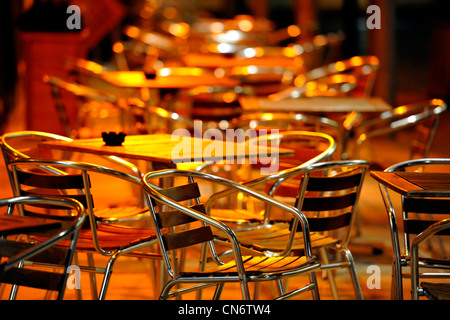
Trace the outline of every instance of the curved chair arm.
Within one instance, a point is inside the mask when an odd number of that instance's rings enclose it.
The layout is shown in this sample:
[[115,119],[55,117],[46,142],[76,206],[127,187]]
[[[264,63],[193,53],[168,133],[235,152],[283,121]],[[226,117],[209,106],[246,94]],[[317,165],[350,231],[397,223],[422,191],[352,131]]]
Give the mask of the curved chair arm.
[[411,245],[411,274],[412,296],[412,300],[417,300],[419,293],[419,262],[418,253],[420,244],[429,239],[437,233],[446,229],[450,229],[450,219],[444,219],[433,224],[426,229],[422,232],[413,238]]
[[409,167],[421,166],[428,165],[450,164],[450,159],[448,158],[424,158],[420,159],[417,159],[409,160],[395,164],[385,169],[385,172],[403,171],[405,169]]
[[[188,208],[174,201],[158,192],[159,187],[151,185],[148,181],[151,179],[155,179],[173,176],[180,176],[196,178],[219,184],[226,187],[235,189],[239,192],[244,193],[264,202],[273,205],[289,212],[299,221],[302,227],[305,246],[305,256],[308,258],[312,257],[312,252],[308,220],[297,208],[281,202],[251,188],[224,178],[204,173],[171,169],[147,173],[142,180],[145,190],[152,196],[157,199],[174,208],[203,222],[213,226],[226,233],[233,245],[235,255],[240,255],[240,251],[238,241],[234,232],[225,224],[197,211]],[[286,255],[290,252],[294,238],[295,231],[293,231],[284,251],[280,253],[271,253],[272,256],[282,256]],[[292,230],[297,230],[296,224]]]
[[439,117],[447,108],[446,103],[440,99],[432,99],[429,100],[397,107],[392,110],[386,111],[382,113],[378,117],[366,121],[351,129],[354,133],[356,137],[355,142],[356,150],[358,150],[364,142],[371,138],[397,131],[414,126],[428,118],[435,117]]

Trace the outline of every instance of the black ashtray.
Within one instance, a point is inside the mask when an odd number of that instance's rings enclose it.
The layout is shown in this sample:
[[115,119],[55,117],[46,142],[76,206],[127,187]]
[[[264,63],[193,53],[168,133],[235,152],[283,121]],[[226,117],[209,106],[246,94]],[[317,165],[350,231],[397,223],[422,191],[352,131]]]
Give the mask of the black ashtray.
[[146,72],[145,75],[146,79],[155,79],[156,77],[157,76],[155,72],[149,73]]
[[126,134],[122,132],[117,133],[115,132],[102,132],[102,136],[103,140],[104,141],[106,146],[121,146],[125,139]]

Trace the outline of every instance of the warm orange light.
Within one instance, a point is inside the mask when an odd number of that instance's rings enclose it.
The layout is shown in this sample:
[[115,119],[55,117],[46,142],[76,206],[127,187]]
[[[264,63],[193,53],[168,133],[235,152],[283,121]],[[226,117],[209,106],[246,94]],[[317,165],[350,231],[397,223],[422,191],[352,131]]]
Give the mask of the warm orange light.
[[318,35],[314,37],[313,42],[316,46],[323,46],[327,44],[327,37],[323,35]]
[[304,85],[306,81],[306,80],[305,76],[301,75],[300,75],[296,77],[294,81],[295,86],[300,87]]
[[239,29],[245,32],[248,32],[252,30],[253,28],[253,23],[251,21],[247,20],[240,20],[238,24]]
[[282,51],[284,56],[287,57],[292,58],[296,56],[297,56],[296,51],[291,47],[284,47]]
[[128,26],[124,31],[124,33],[128,36],[132,38],[136,38],[138,37],[140,32],[138,28],[133,26]]
[[91,71],[96,74],[98,74],[102,73],[103,69],[104,68],[100,65],[96,63],[91,61],[87,61],[85,64],[85,68],[90,71]]
[[352,66],[361,66],[363,63],[363,59],[361,57],[357,56],[350,58],[350,62]]
[[119,53],[123,52],[124,48],[123,44],[119,42],[115,42],[117,43],[114,43],[112,48],[113,52],[118,53]]
[[224,23],[217,22],[215,22],[211,24],[209,28],[212,33],[218,33],[223,32],[225,28],[223,24]]
[[222,97],[224,102],[229,103],[231,103],[236,100],[236,94],[232,92],[226,92],[228,93],[224,93]]
[[340,61],[338,62],[336,62],[335,65],[335,70],[338,72],[344,71],[346,68],[345,63]]
[[181,38],[186,38],[190,31],[190,27],[188,24],[184,23],[174,23],[169,26],[169,31],[171,34]]
[[299,27],[295,25],[290,25],[287,29],[287,31],[290,37],[296,37],[300,35],[301,33],[301,31]]

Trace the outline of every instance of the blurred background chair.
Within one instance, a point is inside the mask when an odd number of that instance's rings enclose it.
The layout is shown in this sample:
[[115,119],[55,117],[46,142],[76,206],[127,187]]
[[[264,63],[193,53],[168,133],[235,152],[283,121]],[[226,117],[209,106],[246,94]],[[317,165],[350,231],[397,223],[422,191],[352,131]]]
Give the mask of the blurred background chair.
[[[294,150],[294,154],[279,156],[272,154],[269,161],[240,167],[234,166],[224,175],[225,170],[219,171],[218,164],[203,168],[202,172],[212,173],[216,175],[224,176],[234,181],[244,183],[265,176],[273,176],[280,172],[294,168],[298,169],[307,167],[313,164],[330,160],[333,154],[336,149],[336,145],[332,137],[322,133],[303,131],[285,131],[278,133],[271,133],[249,140],[249,144],[257,146],[268,146],[285,149]],[[263,208],[256,208],[253,203],[246,198],[244,194],[234,194],[220,206],[215,206],[213,210],[208,213],[214,218],[225,222],[238,223],[242,226],[246,224],[260,223],[263,222],[268,223],[270,219],[270,215],[268,211]],[[294,185],[294,194],[299,187]]]
[[[357,214],[357,205],[368,163],[360,160],[352,161],[338,161],[314,163],[310,165],[297,167],[278,172],[243,184],[258,190],[263,189],[269,196],[296,207],[307,217],[311,235],[311,243],[313,250],[318,250],[321,258],[321,269],[327,272],[334,298],[338,299],[339,295],[334,280],[332,269],[343,268],[349,271],[356,297],[362,299],[362,294],[352,254],[348,246],[352,235],[351,230]],[[289,241],[289,253],[295,255],[301,254],[303,250],[303,240],[301,234],[302,229],[292,237],[291,230],[297,228],[295,218],[291,220],[284,212],[273,208],[262,208],[262,215],[264,219],[253,219],[252,223],[236,220],[227,222],[233,224],[233,229],[244,248],[250,251],[262,252],[269,254],[285,251],[285,241]],[[211,196],[205,205],[207,214],[214,216],[215,203],[225,196],[229,196],[229,191],[225,190]],[[220,234],[216,234],[223,241],[227,240]],[[330,252],[332,252],[334,260],[330,262]]]
[[[277,299],[285,299],[306,291],[311,291],[314,298],[319,299],[314,272],[319,266],[314,256],[311,255],[310,248],[308,226],[301,213],[292,207],[283,204],[232,181],[203,173],[173,170],[165,170],[146,174],[143,179],[144,189],[148,193],[149,201],[153,203],[152,212],[156,228],[161,251],[163,255],[166,268],[171,278],[161,293],[161,298],[165,299],[185,293],[201,290],[210,286],[217,286],[214,296],[215,300],[219,298],[224,285],[231,282],[239,283],[243,299],[250,299],[248,284],[254,282],[278,281],[288,277],[303,275],[309,275],[309,282],[302,288],[296,288],[292,291],[285,293],[279,285],[280,295]],[[282,253],[271,256],[242,256],[239,242],[232,230],[224,224],[206,215],[202,203],[201,187],[209,183],[218,184],[246,194],[262,202],[283,208],[299,219],[304,231],[305,256],[289,256]],[[189,270],[180,270],[172,264],[177,260],[172,254],[176,249],[185,248],[200,254],[201,261],[200,268],[193,271]],[[218,229],[227,235],[232,246],[233,255],[231,260],[221,260],[214,242],[213,229]],[[178,182],[173,188],[162,189],[150,183],[151,179],[170,178]],[[210,250],[211,258],[215,267],[206,265],[207,259],[206,254],[207,246]],[[190,287],[179,287],[175,290],[171,290],[175,285],[190,284]],[[201,248],[194,249],[196,244],[202,244]],[[179,228],[188,223],[191,227]]]
[[[92,137],[98,137],[105,126],[108,126],[111,131],[127,131],[132,126],[126,120],[126,112],[118,107],[118,100],[116,96],[95,89],[88,86],[73,82],[69,82],[53,76],[45,75],[43,81],[51,87],[51,91],[59,121],[66,136],[71,138]],[[67,96],[64,92],[68,93],[75,97],[77,105],[75,119],[71,124],[69,112],[66,106],[68,100]]]
[[[417,158],[425,158],[429,155],[439,123],[440,118],[447,108],[446,103],[439,99],[433,99],[396,107],[391,111],[382,112],[379,116],[363,121],[359,125],[355,125],[347,134],[349,141],[347,144],[350,156],[353,158],[366,158],[363,154],[363,147],[367,147],[369,152],[367,158],[371,163],[372,168],[379,168],[383,169],[394,163],[386,164],[377,163],[377,157],[375,151],[370,145],[370,140],[382,136],[387,136],[403,132],[408,134],[406,143],[410,144],[410,154],[405,156],[397,162]],[[386,152],[385,148],[382,152]]]
[[280,113],[274,112],[272,113],[247,113],[231,121],[231,127],[236,130],[236,129],[249,130],[247,129],[258,130],[267,130],[268,134],[272,130],[278,130],[279,132],[290,131],[307,131],[321,133],[329,135],[335,140],[336,150],[334,157],[339,158],[342,148],[343,134],[341,126],[336,121],[324,117],[299,113]]
[[[4,291],[6,283],[12,285],[9,299],[16,299],[18,295],[20,286],[24,286],[47,291],[46,297],[50,297],[49,292],[57,292],[57,300],[62,300],[67,287],[77,243],[79,231],[85,221],[86,213],[82,204],[75,200],[58,197],[43,197],[23,196],[0,200],[0,207],[7,208],[5,215],[0,216],[1,223],[0,232],[0,256],[2,260],[0,267],[0,282]],[[22,207],[27,205],[38,206],[42,208],[51,208],[60,214],[47,215],[45,219],[36,219],[32,217],[22,215]],[[63,249],[57,247],[61,241],[67,241],[67,246]],[[41,241],[35,242],[36,235],[40,237]]]
[[[82,162],[50,160],[40,160],[28,158],[11,161],[8,166],[14,178],[14,196],[35,195],[57,195],[76,199],[84,205],[89,217],[88,224],[83,227],[80,233],[77,245],[77,252],[87,252],[89,265],[80,267],[82,271],[92,272],[92,289],[94,298],[105,299],[114,264],[119,257],[126,256],[154,259],[158,259],[161,257],[147,250],[156,240],[154,231],[147,223],[149,218],[148,209],[143,206],[139,217],[133,212],[129,218],[130,212],[120,207],[104,207],[107,201],[116,200],[122,192],[121,185],[130,183],[140,186],[140,178],[132,175],[101,166]],[[95,267],[93,257],[94,253],[107,257],[108,261],[105,268]],[[95,282],[95,273],[103,273],[103,279],[98,298]],[[28,213],[45,218],[47,213],[35,208]],[[94,194],[104,193],[105,187],[109,190],[105,199],[97,196],[94,202]],[[51,169],[57,173],[51,173]],[[142,224],[136,224],[141,220]],[[48,169],[43,172],[42,168]]]
[[[436,278],[440,279],[449,278],[450,265],[448,259],[448,251],[441,237],[450,234],[448,229],[444,228],[450,213],[449,209],[450,199],[444,196],[440,197],[416,197],[402,196],[399,204],[386,186],[380,184],[380,189],[388,216],[393,248],[393,265],[392,298],[397,299],[403,299],[403,280],[411,275],[412,291],[412,296],[414,300],[425,293],[419,286],[420,279],[429,279]],[[391,166],[383,171],[388,172],[394,172],[405,173],[415,171],[426,173],[431,172],[450,173],[450,160],[438,158],[426,158],[404,161]],[[413,274],[408,274],[406,267],[410,267]],[[401,215],[397,217],[396,210],[401,210]]]

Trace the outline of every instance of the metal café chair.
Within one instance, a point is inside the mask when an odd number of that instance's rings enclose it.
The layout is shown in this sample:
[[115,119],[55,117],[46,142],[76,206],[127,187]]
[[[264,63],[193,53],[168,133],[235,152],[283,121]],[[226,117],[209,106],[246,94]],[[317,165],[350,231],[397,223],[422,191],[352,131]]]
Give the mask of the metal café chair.
[[[340,161],[320,162],[288,169],[243,183],[245,185],[257,190],[263,189],[266,194],[283,202],[293,205],[304,213],[309,223],[311,243],[313,250],[319,250],[321,259],[321,270],[327,271],[334,297],[338,299],[338,292],[331,269],[346,268],[350,275],[357,299],[363,299],[361,288],[359,282],[353,257],[348,245],[350,240],[352,226],[356,217],[358,201],[362,186],[365,173],[368,168],[368,162],[361,160]],[[232,222],[235,233],[245,249],[251,252],[259,252],[268,255],[278,253],[298,255],[303,252],[302,228],[298,229],[299,233],[292,235],[291,231],[297,223],[275,208],[265,207],[261,215],[265,219],[254,219],[252,224],[236,220]],[[207,214],[214,216],[214,210],[216,203],[220,203],[220,199],[230,195],[231,190],[225,190],[211,196],[205,206]],[[335,261],[330,262],[328,250],[336,254]],[[216,232],[217,240],[227,242],[222,234]],[[289,242],[288,248],[284,244],[285,240]],[[339,260],[341,256],[343,261]]]
[[447,108],[446,103],[440,99],[431,99],[397,107],[391,110],[383,112],[377,117],[364,121],[350,129],[348,135],[354,141],[349,146],[353,145],[353,151],[349,151],[353,158],[360,158],[364,146],[368,146],[372,154],[368,154],[373,166],[377,165],[385,169],[385,165],[376,163],[376,158],[370,145],[370,141],[375,138],[406,130],[410,128],[414,129],[413,135],[410,140],[410,154],[404,159],[424,158],[428,157],[433,144],[435,135],[439,125],[440,118]]
[[255,130],[262,129],[271,130],[275,129],[281,132],[286,131],[306,131],[322,133],[329,135],[335,140],[336,148],[336,157],[340,157],[340,154],[343,147],[343,131],[341,126],[334,120],[319,116],[299,113],[279,113],[275,112],[265,113],[246,113],[239,117],[235,118],[231,121],[231,127],[235,129],[241,129],[246,130],[251,129]]
[[[0,256],[2,260],[0,264],[0,284],[12,284],[9,300],[17,299],[20,286],[44,290],[48,292],[56,292],[58,301],[63,299],[72,265],[80,229],[84,223],[86,217],[86,213],[82,204],[74,199],[65,199],[60,197],[42,196],[21,196],[0,200],[0,208],[7,208],[5,214],[0,216]],[[21,215],[20,207],[32,205],[44,208],[52,208],[60,214],[47,215],[45,219]],[[65,240],[67,244],[64,249],[58,248],[58,244]],[[36,236],[40,236],[40,241],[36,241]]]
[[[386,186],[379,185],[388,216],[393,250],[393,263],[392,298],[403,300],[403,280],[411,276],[411,293],[413,299],[417,299],[421,296],[425,295],[427,291],[439,288],[439,283],[436,288],[428,279],[439,279],[450,278],[450,266],[444,247],[439,250],[433,249],[437,241],[437,248],[440,248],[442,237],[449,235],[448,224],[450,199],[444,196],[440,197],[418,197],[400,196],[400,204],[401,216],[397,215],[398,205]],[[450,160],[439,158],[425,158],[405,161],[391,166],[383,171],[388,172],[409,172],[413,171],[424,172],[449,172]],[[425,286],[421,288],[419,280],[424,278]],[[410,266],[410,274],[406,271]],[[436,241],[430,243],[431,238]],[[427,254],[427,250],[432,252]]]
[[[141,187],[141,181],[139,177],[102,166],[88,163],[56,160],[43,160],[27,158],[10,161],[8,168],[14,178],[14,192],[15,196],[33,195],[38,196],[52,194],[76,199],[83,204],[88,215],[89,219],[80,232],[76,248],[77,252],[84,252],[90,254],[98,254],[108,258],[105,268],[95,267],[94,262],[89,254],[88,266],[80,266],[81,271],[87,271],[93,273],[103,273],[103,279],[98,298],[95,282],[92,283],[94,298],[105,299],[114,264],[119,257],[126,256],[153,259],[160,259],[160,255],[148,251],[147,249],[156,242],[155,231],[146,224],[142,226],[130,225],[125,217],[113,218],[111,212],[115,212],[116,208],[101,208],[103,201],[98,196],[107,191],[110,197],[116,189],[125,184],[132,184]],[[150,217],[146,211],[138,217],[134,215],[130,218],[132,222]],[[48,214],[35,208],[32,214],[45,218]],[[128,211],[118,208],[121,214],[127,216]],[[42,171],[44,167],[52,170]],[[60,245],[68,245],[64,243]]]
[[[309,282],[303,288],[296,288],[289,292],[284,292],[279,285],[280,293],[277,299],[285,299],[310,290],[314,298],[319,299],[314,271],[320,267],[315,257],[311,255],[308,225],[301,212],[291,206],[284,204],[240,184],[220,177],[198,172],[175,170],[162,170],[147,173],[142,180],[144,189],[148,195],[160,247],[170,279],[161,292],[161,299],[165,299],[215,286],[214,299],[219,298],[226,283],[239,283],[243,299],[250,299],[248,284],[254,282],[279,281],[284,278],[302,275],[309,275]],[[286,210],[298,219],[298,223],[302,226],[305,246],[305,252],[303,256],[292,257],[283,253],[278,253],[271,256],[242,256],[241,245],[235,234],[227,225],[206,215],[201,200],[200,185],[211,184],[221,185],[246,194],[258,200]],[[179,269],[177,263],[176,250],[183,248],[192,252],[200,253],[201,265],[194,270]],[[231,243],[233,253],[231,260],[224,260],[220,258],[214,240],[213,229],[217,229],[223,232]],[[163,188],[153,185],[150,181],[162,178],[171,178],[178,183],[170,188]],[[214,266],[207,265],[207,247]],[[201,247],[193,247],[199,243]]]

